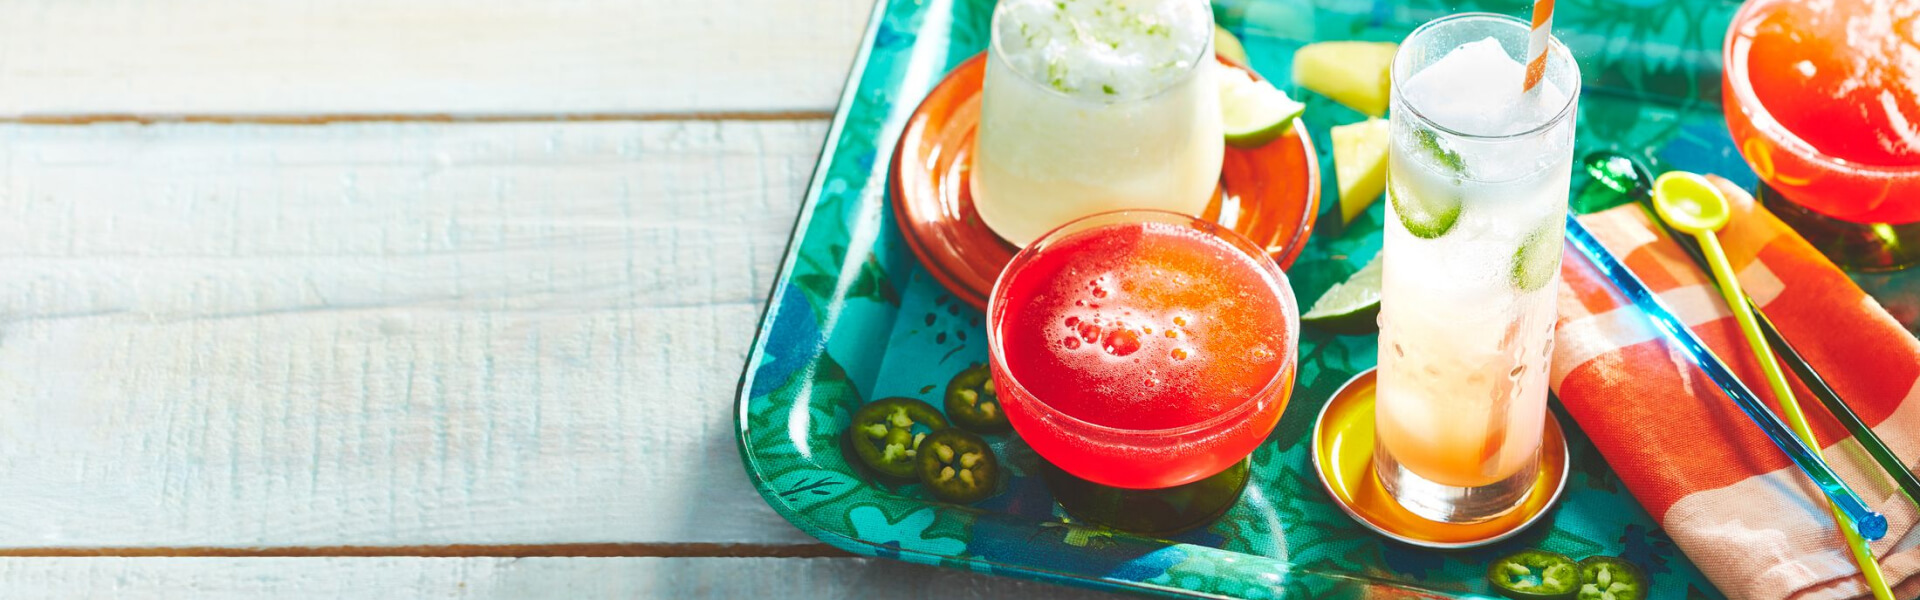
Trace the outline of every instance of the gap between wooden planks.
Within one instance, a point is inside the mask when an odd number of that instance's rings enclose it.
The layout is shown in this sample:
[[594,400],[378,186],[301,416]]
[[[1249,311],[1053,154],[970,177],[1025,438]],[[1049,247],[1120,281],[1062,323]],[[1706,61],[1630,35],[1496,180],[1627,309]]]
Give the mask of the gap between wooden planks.
[[471,544],[388,546],[169,547],[27,548],[0,548],[0,558],[17,557],[651,557],[674,558],[829,558],[855,556],[823,543],[809,544],[632,543],[563,543],[489,545]]
[[[49,557],[649,557],[672,558],[834,558],[855,556],[826,544],[706,543],[560,543],[556,544],[468,544],[384,546],[368,545],[245,547],[196,546],[0,548],[0,558]],[[785,112],[733,112],[557,115],[549,117],[521,115],[370,115],[358,114],[297,116],[275,115],[79,115],[0,118],[0,123],[44,125],[208,123],[246,125],[323,125],[335,123],[491,123],[720,121],[824,121],[833,117],[829,111],[793,111]]]
[[[13,423],[48,423],[0,452],[0,531],[40,547],[0,550],[0,556],[792,556],[829,551],[775,515],[741,475],[731,419],[737,373],[825,129],[822,121],[292,126],[134,125],[0,127],[0,153],[17,175],[1,197],[8,266],[32,266],[4,277],[9,343],[0,346],[0,411]],[[124,277],[162,258],[178,263],[149,277]],[[717,510],[731,518],[716,524],[700,517]],[[543,274],[530,287],[520,272]],[[95,386],[62,385],[75,376]]]

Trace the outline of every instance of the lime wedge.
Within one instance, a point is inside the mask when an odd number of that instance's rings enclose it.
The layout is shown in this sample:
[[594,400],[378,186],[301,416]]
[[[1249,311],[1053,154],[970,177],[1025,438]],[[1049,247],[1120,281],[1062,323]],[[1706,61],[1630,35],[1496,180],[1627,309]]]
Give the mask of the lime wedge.
[[1374,259],[1343,282],[1333,286],[1319,298],[1302,318],[1302,322],[1333,333],[1354,335],[1369,333],[1378,330],[1377,317],[1380,305],[1382,278],[1382,260],[1377,254]]
[[1559,273],[1563,249],[1563,230],[1555,226],[1557,222],[1544,223],[1528,234],[1514,254],[1510,276],[1511,283],[1520,290],[1529,292],[1538,290],[1554,280]]
[[1454,227],[1462,211],[1462,199],[1456,194],[1443,193],[1437,197],[1421,198],[1396,185],[1390,173],[1387,178],[1386,190],[1392,209],[1408,232],[1421,239],[1434,239],[1444,235]]
[[1239,148],[1252,148],[1264,145],[1283,135],[1296,118],[1304,112],[1305,105],[1292,99],[1266,81],[1256,81],[1247,73],[1238,69],[1221,68],[1219,72],[1219,95],[1226,143]]

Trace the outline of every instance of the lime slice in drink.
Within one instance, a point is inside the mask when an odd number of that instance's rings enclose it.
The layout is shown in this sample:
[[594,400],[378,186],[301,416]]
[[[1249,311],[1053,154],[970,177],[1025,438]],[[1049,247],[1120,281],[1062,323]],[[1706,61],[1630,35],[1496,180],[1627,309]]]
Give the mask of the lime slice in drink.
[[1296,118],[1304,112],[1305,105],[1292,99],[1284,92],[1265,81],[1256,81],[1245,71],[1224,68],[1219,71],[1219,95],[1226,143],[1239,148],[1253,148],[1265,145],[1284,134]]
[[1305,323],[1330,332],[1350,335],[1370,333],[1378,329],[1377,316],[1379,311],[1382,281],[1382,262],[1380,256],[1376,256],[1373,260],[1346,280],[1333,286],[1319,298],[1301,319]]
[[1330,131],[1338,186],[1342,223],[1350,223],[1378,199],[1384,189],[1389,141],[1389,121],[1382,119],[1370,119],[1363,122],[1333,127]]
[[1556,223],[1545,223],[1527,235],[1513,257],[1510,278],[1511,283],[1520,290],[1529,292],[1538,290],[1554,280],[1559,273],[1563,249],[1563,235]]
[[1387,195],[1395,213],[1404,227],[1414,236],[1424,239],[1434,239],[1444,235],[1454,227],[1462,211],[1462,201],[1458,194],[1443,191],[1439,194],[1430,194],[1426,199],[1410,193],[1401,186],[1396,185],[1389,173],[1386,187]]

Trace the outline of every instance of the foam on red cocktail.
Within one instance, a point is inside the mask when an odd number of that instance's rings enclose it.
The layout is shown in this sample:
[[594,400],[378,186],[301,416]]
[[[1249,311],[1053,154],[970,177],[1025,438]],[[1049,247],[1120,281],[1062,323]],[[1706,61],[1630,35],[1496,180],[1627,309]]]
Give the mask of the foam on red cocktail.
[[1127,222],[1096,227],[1055,240],[1009,270],[997,288],[993,330],[997,347],[995,375],[1010,418],[1024,439],[1040,454],[1070,473],[1106,485],[1134,488],[1169,487],[1211,475],[1241,459],[1267,435],[1282,408],[1292,381],[1295,309],[1277,270],[1214,235],[1179,224]]
[[1868,165],[1893,166],[1920,165],[1920,103],[1912,86],[1920,84],[1920,47],[1915,46],[1913,23],[1882,19],[1865,0],[1835,0],[1830,6],[1817,7],[1796,2],[1781,2],[1758,15],[1750,36],[1752,47],[1747,63],[1749,81],[1759,99],[1783,126],[1830,156]]

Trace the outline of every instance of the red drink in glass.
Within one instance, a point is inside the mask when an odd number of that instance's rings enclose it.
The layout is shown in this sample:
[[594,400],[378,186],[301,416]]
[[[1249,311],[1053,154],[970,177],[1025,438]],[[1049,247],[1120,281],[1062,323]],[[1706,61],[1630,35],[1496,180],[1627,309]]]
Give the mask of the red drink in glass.
[[1860,223],[1907,223],[1920,221],[1920,116],[1920,91],[1913,88],[1920,66],[1920,50],[1912,26],[1920,11],[1920,3],[1876,0],[1833,0],[1818,6],[1795,0],[1752,0],[1738,12],[1727,39],[1723,106],[1736,144],[1763,179],[1788,198],[1827,216]]
[[1920,44],[1913,25],[1920,16],[1920,2],[1884,0],[1833,0],[1816,4],[1795,0],[1751,0],[1736,14],[1724,48],[1723,107],[1735,145],[1767,185],[1762,197],[1775,193],[1791,203],[1780,216],[1842,265],[1886,268],[1910,261],[1916,241],[1920,221],[1920,91],[1914,84],[1920,73]]
[[1122,211],[1085,217],[1053,231],[1018,254],[998,279],[990,300],[988,328],[991,368],[1010,421],[1035,452],[1069,474],[1099,485],[1131,489],[1160,489],[1191,483],[1219,473],[1246,457],[1271,431],[1287,402],[1293,382],[1298,323],[1297,310],[1285,276],[1261,250],[1225,228],[1184,215],[1155,211]]

